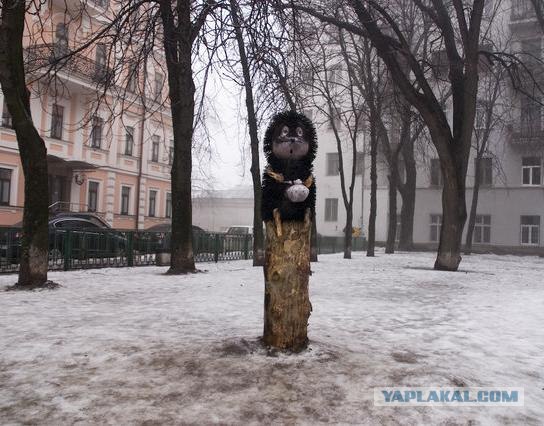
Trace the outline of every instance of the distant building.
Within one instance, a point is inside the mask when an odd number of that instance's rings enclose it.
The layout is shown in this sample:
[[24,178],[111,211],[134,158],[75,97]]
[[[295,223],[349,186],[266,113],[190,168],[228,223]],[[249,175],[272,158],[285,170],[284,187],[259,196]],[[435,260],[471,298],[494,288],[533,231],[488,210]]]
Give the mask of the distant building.
[[251,185],[241,185],[227,190],[215,190],[202,192],[193,198],[193,224],[199,226],[207,231],[220,232],[227,230],[228,227],[236,225],[249,226],[253,226],[253,189]]

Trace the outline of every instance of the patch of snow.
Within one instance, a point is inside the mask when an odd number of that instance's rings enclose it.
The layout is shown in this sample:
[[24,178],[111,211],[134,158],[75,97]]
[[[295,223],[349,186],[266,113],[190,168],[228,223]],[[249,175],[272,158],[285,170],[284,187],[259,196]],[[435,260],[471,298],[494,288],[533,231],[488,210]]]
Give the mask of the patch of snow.
[[[536,257],[480,255],[466,256],[458,273],[432,271],[433,253],[399,253],[387,256],[380,251],[374,259],[355,252],[353,260],[345,260],[339,255],[321,255],[310,280],[310,297],[314,309],[309,321],[310,349],[298,355],[277,354],[261,348],[257,341],[262,331],[263,299],[263,273],[246,261],[199,265],[208,272],[185,276],[164,276],[167,268],[151,267],[52,272],[49,277],[63,286],[56,291],[0,292],[0,424],[69,424],[218,423],[235,424],[259,423],[444,424],[540,424],[544,423],[544,261]],[[481,386],[524,387],[525,407],[375,407],[372,388],[388,386]],[[14,283],[14,275],[0,277],[0,288]]]

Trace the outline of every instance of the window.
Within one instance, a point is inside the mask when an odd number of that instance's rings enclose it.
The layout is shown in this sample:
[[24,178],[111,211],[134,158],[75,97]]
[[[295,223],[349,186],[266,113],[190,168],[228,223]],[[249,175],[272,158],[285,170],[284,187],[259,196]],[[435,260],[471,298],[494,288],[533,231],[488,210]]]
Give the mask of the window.
[[522,185],[540,185],[541,181],[541,157],[522,157]]
[[151,160],[154,162],[158,162],[159,160],[159,147],[160,141],[158,136],[157,135],[153,135],[152,140],[152,156]]
[[90,138],[90,143],[91,147],[96,148],[101,148],[102,137],[103,127],[103,119],[97,116],[93,116],[92,121],[91,133]]
[[301,77],[302,83],[308,85],[312,85],[314,81],[314,75],[313,70],[310,69],[306,69],[301,72]]
[[100,43],[96,45],[95,61],[95,65],[96,77],[100,79],[104,78],[106,72],[107,52],[105,44]]
[[326,157],[327,161],[327,174],[328,176],[332,176],[339,175],[339,157],[338,153],[327,153]]
[[154,94],[156,99],[160,99],[162,94],[162,91],[164,83],[164,77],[162,73],[156,72],[155,75],[155,81]]
[[11,181],[12,169],[0,168],[0,205],[10,205],[10,201]]
[[171,193],[167,193],[166,196],[166,202],[165,213],[165,217],[170,218],[172,217],[172,195]]
[[443,78],[447,76],[449,67],[449,62],[446,50],[444,48],[443,50],[439,50],[431,52],[431,59],[432,71],[435,78]]
[[174,152],[173,141],[171,141],[171,146],[169,146],[168,151],[168,164],[171,165],[173,164]]
[[542,123],[541,106],[539,102],[526,96],[522,96],[520,102],[521,102],[520,109],[520,132],[522,137],[538,136],[540,134],[542,127]]
[[156,213],[157,190],[150,190],[149,193],[149,205],[148,216],[153,217],[155,217]]
[[356,157],[356,174],[359,175],[363,174],[364,164],[364,153],[362,152],[357,152]]
[[490,244],[491,220],[491,215],[476,215],[473,236],[473,242],[480,244]]
[[328,83],[331,84],[335,85],[335,84],[340,82],[341,80],[341,74],[342,70],[340,65],[334,65],[327,71],[327,75]]
[[51,138],[62,139],[63,133],[63,127],[64,107],[53,103],[52,107],[51,130]]
[[55,56],[59,57],[68,53],[69,40],[68,33],[68,28],[67,24],[63,23],[57,23],[55,30],[55,39],[54,52]]
[[[479,160],[480,169],[479,184],[482,186],[491,186],[493,181],[492,174],[493,174],[492,167],[492,158],[486,157]],[[475,167],[478,160],[475,158]]]
[[88,184],[88,211],[91,212],[96,212],[98,207],[98,199],[99,183],[97,182],[89,181]]
[[439,187],[443,185],[442,172],[440,167],[440,163],[439,159],[431,159],[430,167],[431,165],[430,174],[430,182],[431,186],[434,186]]
[[540,223],[540,216],[521,216],[521,245],[539,245]]
[[442,215],[435,214],[431,214],[430,217],[430,241],[433,242],[437,242],[439,241],[442,222]]
[[2,116],[2,126],[5,127],[9,128],[13,128],[13,122],[12,117],[8,109],[7,104],[5,98],[4,99],[3,103]]
[[131,66],[128,72],[127,81],[127,91],[133,92],[133,93],[137,91],[138,87],[138,70],[137,66],[132,65],[134,66]]
[[530,0],[512,0],[512,13],[511,20],[518,20],[529,19],[535,17],[535,11],[533,6]]
[[92,0],[92,4],[93,3],[97,6],[101,7],[102,8],[107,8],[109,4],[109,0]]
[[476,104],[476,108],[474,128],[478,130],[481,130],[486,128],[486,117],[488,109],[487,103],[483,100],[479,99]]
[[129,126],[126,127],[125,144],[125,149],[124,154],[128,156],[132,156],[133,155],[134,135],[134,128]]
[[336,198],[329,198],[325,199],[325,221],[332,222],[336,222],[338,219],[338,199]]
[[126,186],[122,186],[121,189],[121,207],[120,214],[123,215],[128,215],[129,213],[130,193],[131,188]]

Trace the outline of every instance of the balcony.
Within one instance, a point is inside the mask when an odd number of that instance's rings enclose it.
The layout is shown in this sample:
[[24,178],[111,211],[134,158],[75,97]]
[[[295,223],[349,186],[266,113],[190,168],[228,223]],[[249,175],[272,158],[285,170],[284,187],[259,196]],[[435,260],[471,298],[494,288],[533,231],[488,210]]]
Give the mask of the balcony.
[[518,146],[527,146],[544,145],[544,129],[535,127],[523,126],[517,126],[511,126],[511,144]]
[[39,44],[41,45],[32,46],[25,49],[25,65],[28,73],[58,73],[62,76],[75,77],[79,78],[97,85],[106,85],[113,77],[113,70],[79,53],[72,54],[66,58],[64,58],[69,52],[66,47],[56,44]]

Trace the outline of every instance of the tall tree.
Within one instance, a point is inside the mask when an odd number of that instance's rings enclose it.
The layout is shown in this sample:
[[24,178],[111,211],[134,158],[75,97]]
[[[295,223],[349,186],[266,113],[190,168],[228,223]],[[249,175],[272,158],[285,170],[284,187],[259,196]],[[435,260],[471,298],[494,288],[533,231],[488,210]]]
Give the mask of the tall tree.
[[251,172],[253,184],[254,205],[253,210],[253,266],[262,266],[264,263],[264,244],[263,225],[261,211],[262,194],[259,158],[259,144],[256,113],[249,59],[248,59],[240,16],[241,12],[238,2],[235,0],[229,0],[231,16],[233,26],[241,65],[245,90],[245,98],[249,131],[251,152]]
[[[355,181],[357,173],[357,161],[359,149],[362,144],[361,137],[364,118],[363,107],[363,99],[353,80],[353,73],[341,30],[333,27],[333,32],[328,31],[324,28],[315,28],[311,38],[306,31],[306,40],[300,44],[302,55],[306,58],[305,66],[307,72],[313,76],[311,87],[306,97],[311,100],[311,104],[324,120],[332,133],[336,142],[336,153],[338,160],[338,173],[342,199],[346,213],[346,220],[344,228],[344,258],[350,259],[352,254],[353,214]],[[331,50],[331,42],[338,43],[340,48],[335,51]]]
[[23,232],[19,276],[17,286],[25,288],[47,285],[48,255],[48,188],[47,151],[44,142],[33,123],[30,106],[30,94],[25,81],[25,69],[23,59],[23,40],[27,2],[19,0],[0,0],[0,82],[7,106],[12,118],[17,140],[25,180],[24,193]]
[[[474,161],[474,182],[464,249],[465,254],[472,254],[473,237],[476,220],[480,189],[482,185],[488,185],[492,184],[493,171],[499,160],[494,156],[490,149],[492,135],[501,133],[506,124],[506,117],[507,111],[500,102],[504,93],[504,71],[501,67],[489,68],[482,79],[478,102],[478,113],[476,117],[473,141]],[[487,163],[484,167],[484,158]]]
[[453,104],[453,120],[450,126],[434,88],[437,84],[427,68],[426,62],[419,60],[418,54],[407,41],[405,35],[406,30],[396,19],[398,10],[373,0],[350,0],[346,2],[350,9],[350,19],[339,19],[327,10],[304,5],[286,4],[282,7],[298,9],[325,22],[340,27],[369,39],[388,68],[391,77],[405,98],[422,116],[438,154],[445,183],[442,194],[443,219],[437,256],[434,267],[440,270],[457,270],[461,259],[461,238],[467,215],[465,196],[467,164],[470,152],[479,76],[478,68],[479,62],[480,38],[484,0],[462,1],[431,0],[427,2],[414,0],[420,12],[421,20],[431,21],[437,43],[442,47],[448,71],[447,78],[441,83],[449,86]]

